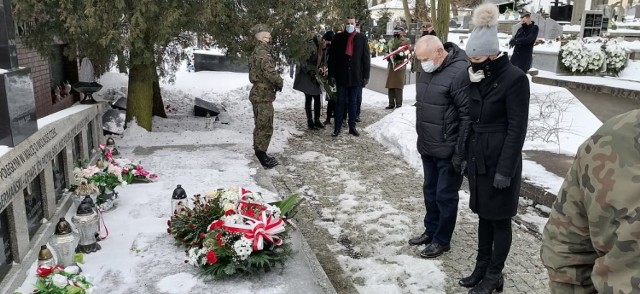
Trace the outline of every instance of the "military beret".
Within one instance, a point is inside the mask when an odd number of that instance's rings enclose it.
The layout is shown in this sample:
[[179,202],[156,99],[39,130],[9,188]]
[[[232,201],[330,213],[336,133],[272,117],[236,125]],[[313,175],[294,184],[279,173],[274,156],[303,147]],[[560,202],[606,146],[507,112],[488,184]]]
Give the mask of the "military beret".
[[263,32],[267,32],[271,33],[271,28],[265,24],[255,24],[251,29],[251,33],[254,34],[260,33]]

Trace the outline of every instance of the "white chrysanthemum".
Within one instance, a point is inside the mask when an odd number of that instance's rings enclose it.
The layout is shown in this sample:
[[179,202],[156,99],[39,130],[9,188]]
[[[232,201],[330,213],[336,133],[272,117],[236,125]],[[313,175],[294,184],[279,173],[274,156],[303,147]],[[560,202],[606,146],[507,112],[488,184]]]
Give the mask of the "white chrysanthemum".
[[241,260],[245,260],[249,257],[252,252],[252,241],[244,237],[242,237],[242,238],[234,243],[233,247],[236,254]]
[[54,274],[51,279],[54,285],[59,288],[64,288],[68,285],[68,281],[67,277],[64,276],[59,274]]

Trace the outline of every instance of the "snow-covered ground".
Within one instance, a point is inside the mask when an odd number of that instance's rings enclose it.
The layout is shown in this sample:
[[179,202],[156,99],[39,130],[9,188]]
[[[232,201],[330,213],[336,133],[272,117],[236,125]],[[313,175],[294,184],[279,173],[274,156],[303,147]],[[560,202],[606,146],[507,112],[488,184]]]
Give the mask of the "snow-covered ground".
[[[194,270],[183,264],[184,257],[181,250],[173,245],[165,230],[170,208],[170,195],[176,184],[183,184],[188,194],[203,193],[219,187],[242,186],[262,192],[269,200],[279,197],[256,181],[257,167],[254,160],[251,147],[253,124],[251,103],[247,100],[250,87],[247,74],[222,72],[186,72],[184,64],[172,85],[161,84],[165,103],[174,107],[167,120],[154,118],[154,132],[148,132],[134,125],[127,129],[123,138],[115,138],[124,156],[140,159],[145,168],[159,174],[160,180],[155,183],[121,188],[122,207],[104,216],[111,229],[111,237],[102,242],[103,250],[86,256],[83,270],[98,285],[97,293],[127,293],[127,291],[152,289],[160,293],[195,293],[207,286]],[[410,106],[415,102],[415,85],[407,85],[404,90],[405,107],[394,110],[378,122],[369,126],[365,131],[393,152],[404,158],[417,172],[422,173],[421,159],[416,149],[415,108]],[[559,134],[560,141],[554,143],[531,139],[526,142],[525,150],[545,150],[573,154],[580,143],[600,126],[600,122],[576,99],[566,89],[532,84],[532,93],[560,95],[570,102],[560,122],[567,130]],[[191,116],[195,97],[223,105],[232,118],[229,125],[215,123],[212,129],[205,129],[205,119]],[[289,138],[301,132],[291,120],[280,119],[276,114],[274,134],[269,152],[280,153],[285,149]],[[528,181],[545,187],[556,194],[562,179],[543,170],[533,162],[525,161],[524,173]],[[284,89],[273,104],[277,110],[296,109],[303,111],[304,95],[292,89],[292,80],[286,76]],[[127,76],[109,72],[98,80],[104,87],[100,94],[105,95],[109,89],[125,92]],[[345,268],[358,267],[369,269],[358,274],[360,278],[367,280],[366,285],[384,286],[376,282],[378,270],[363,260],[361,264],[344,265]],[[385,107],[387,95],[365,90],[363,103],[365,107]],[[175,273],[149,281],[140,281],[144,276],[138,268],[149,271],[148,275],[158,274],[154,266],[175,266]],[[18,291],[29,293],[35,280],[35,264],[28,272],[29,277]],[[237,293],[249,293],[252,286],[248,281],[238,281]],[[437,267],[431,269],[438,284],[445,279]],[[405,264],[402,256],[387,256],[390,263]],[[179,152],[186,146],[198,146],[198,152]],[[468,195],[464,192],[461,196],[461,208],[468,200]],[[451,34],[451,40],[459,44],[460,34]],[[267,293],[279,293],[277,289],[270,289]],[[344,198],[345,209],[349,204],[349,199]],[[278,173],[275,169],[265,173]],[[533,111],[537,105],[529,105]],[[502,38],[501,44],[509,40]],[[74,214],[70,210],[68,217]],[[137,228],[125,230],[121,228]]]

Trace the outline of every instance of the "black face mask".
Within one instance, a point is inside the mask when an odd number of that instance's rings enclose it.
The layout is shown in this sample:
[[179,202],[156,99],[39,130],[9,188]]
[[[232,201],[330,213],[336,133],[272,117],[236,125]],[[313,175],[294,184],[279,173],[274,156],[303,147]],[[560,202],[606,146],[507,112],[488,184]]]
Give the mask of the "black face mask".
[[422,32],[422,36],[428,35],[429,33],[429,32],[425,30],[423,31]]
[[476,71],[484,70],[485,66],[489,65],[493,60],[492,60],[488,58],[488,59],[482,62],[478,63],[471,62],[471,65],[473,72],[478,72]]
[[394,34],[394,38],[399,39],[400,38],[400,34]]

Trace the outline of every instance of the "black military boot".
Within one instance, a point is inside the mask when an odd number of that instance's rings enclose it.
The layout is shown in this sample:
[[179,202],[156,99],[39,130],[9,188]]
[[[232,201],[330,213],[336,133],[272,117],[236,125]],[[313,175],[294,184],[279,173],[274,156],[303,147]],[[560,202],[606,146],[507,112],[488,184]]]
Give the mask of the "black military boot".
[[315,121],[314,124],[317,129],[324,129],[325,127],[325,126],[319,119]]
[[279,164],[275,158],[269,158],[266,153],[267,152],[257,150],[256,149],[255,154],[262,166],[266,169],[270,169],[278,165]]
[[477,285],[484,277],[489,264],[488,260],[478,260],[472,273],[470,276],[463,278],[459,280],[459,285],[466,288],[471,288]]
[[488,274],[474,287],[467,293],[472,294],[491,294],[494,290],[499,293],[503,292],[504,286],[504,277],[501,273],[499,274]]

